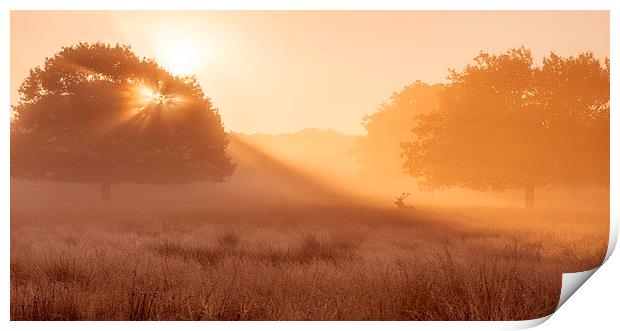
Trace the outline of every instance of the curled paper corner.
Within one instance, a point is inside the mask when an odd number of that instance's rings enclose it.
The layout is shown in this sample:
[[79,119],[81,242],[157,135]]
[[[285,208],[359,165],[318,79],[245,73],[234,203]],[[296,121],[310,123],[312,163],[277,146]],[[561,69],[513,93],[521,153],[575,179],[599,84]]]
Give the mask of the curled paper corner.
[[[571,273],[562,273],[562,285],[559,302],[554,312],[558,310],[596,271],[601,267],[599,267],[586,271]],[[547,321],[554,313],[548,315],[537,319],[522,321],[514,325],[514,329],[527,329],[535,327]]]
[[562,286],[560,294],[560,298],[557,306],[556,311],[577,291],[577,289],[583,285],[600,267],[598,267],[593,269],[585,271],[572,273],[562,273]]
[[[619,228],[618,223],[613,221],[614,217],[610,217],[610,225],[609,238],[606,255],[601,265],[593,269],[580,272],[570,273],[562,273],[562,286],[559,301],[555,311],[556,311],[580,288],[610,257],[613,253],[617,244]],[[540,323],[531,325],[534,326],[541,324],[549,318],[552,314],[536,320],[531,320],[531,322],[538,321],[540,320]]]

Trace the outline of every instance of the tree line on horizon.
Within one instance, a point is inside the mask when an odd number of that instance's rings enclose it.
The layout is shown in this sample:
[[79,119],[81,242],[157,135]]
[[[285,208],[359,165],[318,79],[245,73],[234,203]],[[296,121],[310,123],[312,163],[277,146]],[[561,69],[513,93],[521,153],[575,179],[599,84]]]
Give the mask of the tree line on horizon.
[[[609,185],[609,58],[601,62],[588,52],[566,58],[552,53],[536,66],[530,50],[523,47],[497,55],[481,53],[461,71],[451,69],[446,83],[430,85],[418,80],[395,93],[373,113],[362,120],[367,133],[358,143],[358,154],[366,177],[393,171],[404,172],[418,179],[422,188],[462,187],[477,190],[501,190],[515,188],[524,190],[526,205],[533,206],[535,189],[544,187],[590,183]],[[152,59],[138,58],[129,46],[81,43],[63,49],[45,61],[44,66],[32,69],[20,87],[18,104],[12,107],[11,134],[11,176],[22,179],[99,183],[103,200],[110,200],[111,185],[118,183],[178,184],[205,181],[223,181],[233,174],[235,166],[227,151],[229,140],[219,114],[194,77],[177,77],[163,69]]]

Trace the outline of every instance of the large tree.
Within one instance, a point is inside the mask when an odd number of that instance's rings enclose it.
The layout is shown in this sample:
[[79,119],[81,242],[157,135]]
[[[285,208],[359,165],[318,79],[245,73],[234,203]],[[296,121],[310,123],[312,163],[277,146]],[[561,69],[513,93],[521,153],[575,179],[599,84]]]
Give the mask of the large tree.
[[160,184],[175,184],[199,181],[220,181],[233,173],[234,167],[227,153],[228,137],[223,127],[218,111],[204,94],[195,77],[176,77],[159,66],[155,61],[137,57],[128,46],[82,43],[64,48],[54,56],[46,59],[43,66],[32,69],[19,88],[20,100],[12,109],[11,134],[11,175],[18,178],[74,182],[92,182],[101,184],[102,199],[109,200],[112,184],[124,182]]
[[418,138],[404,146],[407,159],[404,166],[411,175],[423,178],[423,185],[430,188],[455,186],[480,190],[496,190],[519,188],[525,191],[526,206],[534,206],[534,189],[547,186],[577,185],[589,182],[609,184],[609,60],[602,64],[589,53],[566,58],[553,54],[543,59],[542,66],[535,65],[530,51],[522,47],[499,55],[482,53],[461,71],[451,70],[448,83],[441,93],[439,111],[420,116],[413,130]]

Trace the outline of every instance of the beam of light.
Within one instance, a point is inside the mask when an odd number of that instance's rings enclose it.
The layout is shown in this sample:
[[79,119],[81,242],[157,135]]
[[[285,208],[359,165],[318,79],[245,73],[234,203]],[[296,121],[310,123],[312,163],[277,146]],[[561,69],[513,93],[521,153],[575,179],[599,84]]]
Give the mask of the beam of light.
[[153,90],[147,87],[144,86],[140,88],[140,95],[144,103],[149,103],[153,102],[158,103],[163,103],[165,100],[165,96],[164,96],[160,93]]
[[145,86],[138,87],[137,104],[142,107],[137,108],[145,108],[150,105],[155,104],[161,106],[170,107],[179,103],[180,98],[174,95],[163,94],[149,87]]

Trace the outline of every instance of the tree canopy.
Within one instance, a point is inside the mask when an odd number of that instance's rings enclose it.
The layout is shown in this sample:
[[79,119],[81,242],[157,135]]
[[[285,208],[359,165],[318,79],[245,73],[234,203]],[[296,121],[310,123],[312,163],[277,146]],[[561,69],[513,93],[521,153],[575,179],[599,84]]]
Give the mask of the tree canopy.
[[154,60],[137,57],[129,46],[81,43],[70,47],[65,47],[53,57],[46,59],[43,66],[32,69],[19,88],[20,98],[18,104],[12,107],[11,140],[11,175],[20,178],[59,181],[101,183],[103,196],[109,195],[109,186],[113,183],[127,182],[157,184],[175,184],[199,181],[221,181],[235,170],[227,153],[228,137],[223,127],[219,113],[205,95],[195,76],[181,77],[175,76],[160,67]]
[[440,105],[437,111],[418,116],[413,131],[418,138],[403,146],[407,160],[403,166],[411,175],[422,178],[422,186],[432,188],[455,186],[479,190],[526,189],[526,205],[534,205],[534,188],[561,185],[577,185],[589,182],[609,184],[609,59],[602,63],[590,53],[583,53],[576,57],[563,57],[553,54],[544,58],[541,65],[535,65],[530,51],[522,47],[499,55],[481,53],[461,71],[451,70],[448,83],[440,94]]
[[366,135],[359,140],[356,151],[362,166],[362,175],[366,181],[379,177],[383,182],[389,177],[402,178],[402,164],[400,144],[411,140],[413,135],[411,131],[411,124],[418,115],[435,111],[439,105],[439,93],[442,85],[430,85],[417,80],[412,84],[406,86],[400,91],[393,94],[388,101],[383,103],[378,107],[378,111],[370,115],[365,116],[362,123],[366,130]]

